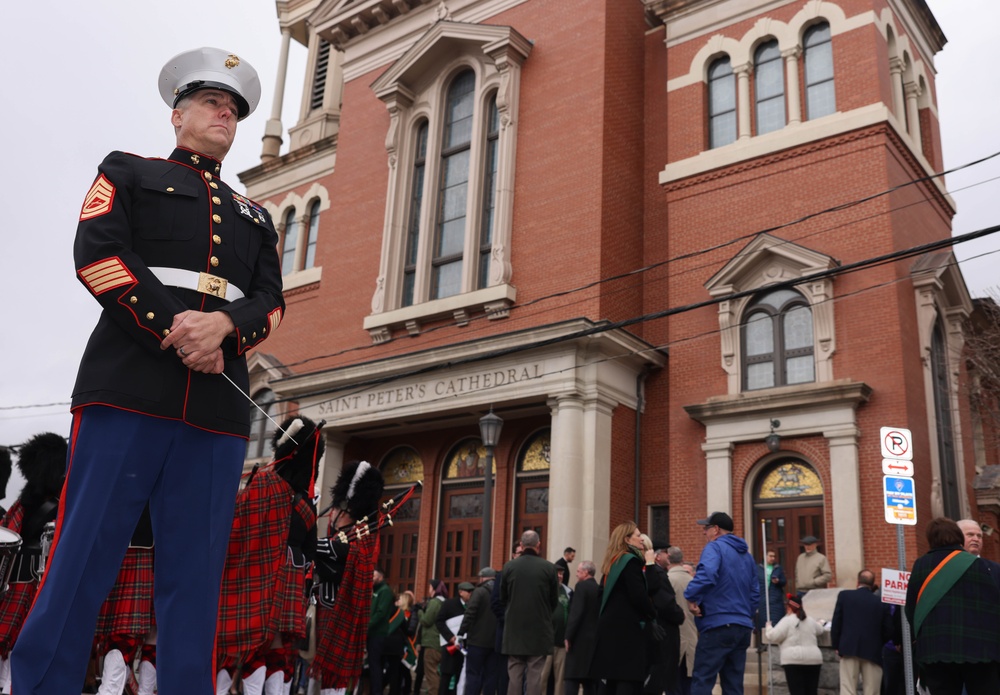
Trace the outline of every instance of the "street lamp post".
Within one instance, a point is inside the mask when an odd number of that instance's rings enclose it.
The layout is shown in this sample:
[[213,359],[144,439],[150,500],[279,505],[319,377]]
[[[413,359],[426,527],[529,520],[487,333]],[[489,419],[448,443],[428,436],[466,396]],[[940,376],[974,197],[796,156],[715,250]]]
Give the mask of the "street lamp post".
[[481,439],[486,451],[483,496],[483,519],[480,547],[481,567],[491,566],[492,509],[492,477],[494,450],[498,442],[503,423],[502,419],[494,414],[491,407],[490,412],[479,420]]

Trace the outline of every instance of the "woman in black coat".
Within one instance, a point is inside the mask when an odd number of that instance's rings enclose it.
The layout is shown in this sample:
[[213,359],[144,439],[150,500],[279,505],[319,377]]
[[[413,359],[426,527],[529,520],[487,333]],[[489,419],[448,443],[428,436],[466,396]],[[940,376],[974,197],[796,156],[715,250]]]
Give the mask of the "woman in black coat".
[[612,532],[602,567],[602,592],[597,642],[590,674],[592,678],[605,680],[601,695],[640,695],[647,672],[647,636],[644,628],[647,622],[656,618],[647,587],[648,579],[655,589],[660,585],[654,573],[645,574],[646,564],[653,565],[652,551],[643,552],[641,533],[634,522],[629,521],[619,525]]

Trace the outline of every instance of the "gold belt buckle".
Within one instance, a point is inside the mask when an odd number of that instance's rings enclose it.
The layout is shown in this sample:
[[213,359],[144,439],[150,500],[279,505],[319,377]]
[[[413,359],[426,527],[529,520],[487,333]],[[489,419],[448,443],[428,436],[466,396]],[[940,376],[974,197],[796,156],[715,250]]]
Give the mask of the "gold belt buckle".
[[215,296],[222,299],[226,298],[228,282],[226,279],[200,271],[197,291]]

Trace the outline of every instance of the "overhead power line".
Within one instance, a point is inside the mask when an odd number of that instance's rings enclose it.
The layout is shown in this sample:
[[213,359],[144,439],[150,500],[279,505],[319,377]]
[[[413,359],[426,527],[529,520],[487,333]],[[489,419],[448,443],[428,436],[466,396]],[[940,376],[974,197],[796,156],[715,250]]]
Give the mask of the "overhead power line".
[[624,328],[638,324],[684,313],[757,294],[763,291],[774,291],[875,267],[925,254],[984,237],[1000,231],[1000,224],[962,235],[934,241],[809,274],[700,301],[645,314],[614,322],[607,322],[564,335],[508,347],[386,376],[353,383],[343,388],[323,389],[277,400],[273,402],[295,401],[350,390],[355,392],[401,379],[520,353]]

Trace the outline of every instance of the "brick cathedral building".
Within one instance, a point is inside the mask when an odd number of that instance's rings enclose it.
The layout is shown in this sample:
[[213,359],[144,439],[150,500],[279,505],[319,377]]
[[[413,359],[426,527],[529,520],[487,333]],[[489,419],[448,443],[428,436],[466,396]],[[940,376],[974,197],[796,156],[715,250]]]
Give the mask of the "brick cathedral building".
[[[453,583],[472,577],[483,564],[501,565],[522,528],[537,528],[551,560],[573,545],[579,558],[601,561],[611,527],[626,519],[697,557],[703,542],[695,521],[713,510],[729,511],[759,560],[762,528],[785,565],[794,563],[801,535],[817,534],[841,585],[851,585],[859,568],[896,566],[895,530],[885,519],[880,427],[911,429],[917,526],[906,526],[910,561],[924,549],[922,525],[934,515],[985,519],[972,489],[978,465],[995,462],[981,444],[966,387],[962,324],[974,307],[949,249],[846,273],[844,266],[949,236],[954,207],[942,180],[924,178],[942,168],[933,59],[947,39],[922,0],[280,0],[281,58],[276,94],[283,95],[291,40],[309,47],[300,119],[283,123],[280,97],[267,123],[261,164],[241,175],[249,196],[265,204],[278,226],[288,311],[280,329],[251,360],[253,395],[277,414],[297,410],[326,422],[325,495],[344,461],[361,458],[380,466],[392,490],[423,480],[422,491],[384,534],[382,561],[394,586],[423,589],[432,575]],[[481,557],[485,452],[477,423],[491,408],[505,422],[494,454],[491,557]],[[248,457],[264,456],[268,422],[258,418]]]

